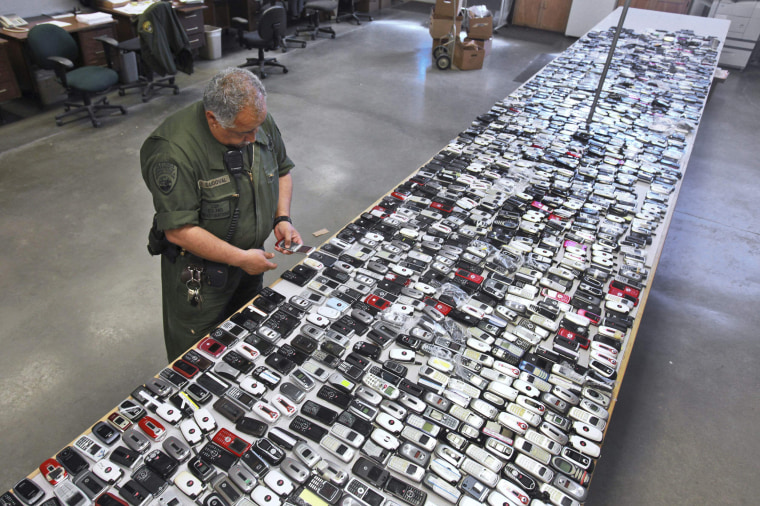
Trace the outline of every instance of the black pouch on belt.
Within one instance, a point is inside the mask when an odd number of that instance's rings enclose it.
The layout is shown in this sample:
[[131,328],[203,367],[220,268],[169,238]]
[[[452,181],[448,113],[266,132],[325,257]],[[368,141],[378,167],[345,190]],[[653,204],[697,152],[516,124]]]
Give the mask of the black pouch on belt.
[[205,263],[205,279],[208,286],[219,288],[223,287],[227,284],[229,265],[207,261]]

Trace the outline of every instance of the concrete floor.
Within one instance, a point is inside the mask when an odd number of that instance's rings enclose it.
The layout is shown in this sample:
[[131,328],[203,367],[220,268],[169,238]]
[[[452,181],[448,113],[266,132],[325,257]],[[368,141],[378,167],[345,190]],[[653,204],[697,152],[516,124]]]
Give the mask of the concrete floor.
[[[102,129],[93,129],[86,120],[56,128],[52,110],[0,128],[0,411],[0,491],[7,489],[126,397],[131,390],[165,366],[160,313],[159,261],[145,252],[146,237],[153,210],[139,172],[138,151],[144,138],[169,113],[200,98],[204,83],[219,68],[240,63],[245,53],[234,52],[217,61],[199,61],[193,76],[180,75],[181,95],[167,95],[143,105],[135,95],[111,100],[129,106],[129,116],[104,119]],[[760,405],[759,339],[760,313],[752,304],[760,300],[759,223],[755,217],[758,164],[755,150],[760,123],[760,68],[731,73],[730,78],[716,89],[705,115],[589,498],[588,505],[756,504],[760,492],[755,461],[760,445],[755,427]],[[278,56],[292,71],[287,75],[274,74],[266,80],[270,111],[275,115],[297,169],[293,218],[308,243],[321,243],[310,234],[323,227],[335,232],[439,150],[474,118],[520,85],[512,80],[542,54],[562,52],[573,40],[560,35],[512,27],[500,30],[483,70],[442,72],[432,69],[426,7],[409,3],[388,9],[373,22],[358,27],[340,23],[336,40],[322,40]],[[280,268],[267,278],[267,284],[293,262],[281,259]]]

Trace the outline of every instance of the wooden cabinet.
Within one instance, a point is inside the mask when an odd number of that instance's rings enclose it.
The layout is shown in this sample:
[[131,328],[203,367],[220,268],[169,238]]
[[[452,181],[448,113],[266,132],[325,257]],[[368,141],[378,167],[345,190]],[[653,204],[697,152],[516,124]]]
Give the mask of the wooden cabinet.
[[105,26],[99,25],[94,28],[80,31],[75,34],[79,38],[79,43],[82,65],[88,65],[103,66],[107,65],[105,53],[105,49],[102,42],[95,40],[96,37],[105,36],[115,38],[115,29],[113,24]]
[[195,9],[177,9],[176,11],[179,19],[187,34],[190,44],[191,49],[197,49],[205,46],[204,19],[202,8],[197,8]]
[[[665,12],[681,14],[687,14],[692,0],[632,0],[630,7]],[[618,0],[618,6],[623,6],[626,0]]]
[[7,50],[8,42],[0,40],[0,102],[17,98],[21,95],[19,86],[16,79]]
[[515,4],[512,23],[515,25],[526,26],[539,29],[564,33],[572,4],[572,0],[517,0]]

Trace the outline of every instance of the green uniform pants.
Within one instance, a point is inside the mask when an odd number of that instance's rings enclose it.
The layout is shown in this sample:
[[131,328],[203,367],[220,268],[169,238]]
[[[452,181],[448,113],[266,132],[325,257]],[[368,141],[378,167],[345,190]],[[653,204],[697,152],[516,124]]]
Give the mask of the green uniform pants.
[[222,322],[251,300],[262,289],[263,275],[250,275],[236,267],[229,267],[227,279],[223,286],[213,287],[207,284],[203,274],[200,292],[202,303],[194,307],[188,300],[188,287],[181,279],[182,272],[191,262],[187,256],[178,256],[174,264],[162,255],[162,298],[164,337],[168,359],[171,363]]

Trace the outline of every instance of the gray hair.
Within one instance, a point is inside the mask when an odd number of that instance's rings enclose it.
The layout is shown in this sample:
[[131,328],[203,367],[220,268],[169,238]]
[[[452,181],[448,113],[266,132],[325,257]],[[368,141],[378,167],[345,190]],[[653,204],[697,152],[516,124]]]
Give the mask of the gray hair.
[[253,106],[259,111],[265,107],[266,101],[266,90],[257,76],[248,70],[234,67],[229,67],[219,72],[210,80],[205,89],[203,99],[205,110],[212,112],[223,128],[232,128],[238,114],[247,107]]

